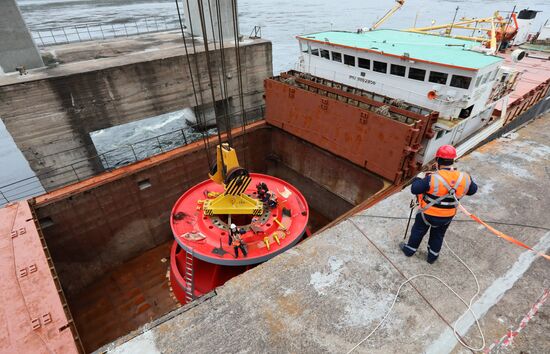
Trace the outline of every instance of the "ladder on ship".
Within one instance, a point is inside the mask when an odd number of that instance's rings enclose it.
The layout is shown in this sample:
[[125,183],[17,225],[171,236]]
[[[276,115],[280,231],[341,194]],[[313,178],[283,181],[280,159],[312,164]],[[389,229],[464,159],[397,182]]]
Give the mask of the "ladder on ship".
[[189,303],[195,299],[194,292],[194,270],[193,266],[194,254],[194,249],[192,248],[190,252],[185,252],[185,268],[184,279],[186,284],[184,289],[186,302]]

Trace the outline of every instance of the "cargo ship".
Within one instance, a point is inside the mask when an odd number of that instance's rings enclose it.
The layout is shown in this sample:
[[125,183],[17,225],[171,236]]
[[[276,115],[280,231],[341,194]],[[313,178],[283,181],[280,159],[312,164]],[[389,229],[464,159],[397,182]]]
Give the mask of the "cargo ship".
[[[301,50],[296,69],[264,79],[265,112],[261,120],[239,126],[216,114],[218,136],[208,136],[154,156],[71,183],[26,200],[10,200],[0,211],[2,238],[3,320],[6,335],[1,340],[1,348],[9,352],[104,352],[101,347],[142,326],[148,326],[157,319],[183,305],[196,301],[233,277],[276,256],[335,221],[373,205],[401,189],[414,176],[431,165],[436,149],[443,144],[456,144],[461,155],[549,110],[550,62],[543,30],[536,39],[529,31],[522,33],[521,21],[531,20],[534,13],[521,11],[516,17],[466,20],[449,25],[454,29],[471,24],[493,23],[492,34],[480,39],[457,38],[450,32],[434,34],[431,28],[400,31],[372,28],[349,32],[330,31],[296,36]],[[208,39],[203,44],[208,66]],[[512,21],[515,31],[507,31]],[[203,41],[208,29],[202,28]],[[238,50],[238,40],[232,48]]]

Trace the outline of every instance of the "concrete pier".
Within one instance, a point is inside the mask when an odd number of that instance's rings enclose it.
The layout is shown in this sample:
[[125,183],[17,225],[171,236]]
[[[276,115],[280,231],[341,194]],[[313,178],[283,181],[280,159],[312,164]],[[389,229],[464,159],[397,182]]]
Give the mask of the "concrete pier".
[[0,0],[0,9],[2,10],[0,16],[0,75],[4,73],[15,72],[17,67],[23,67],[30,69],[41,67],[44,65],[38,50],[27,27],[17,4],[15,0]]
[[[51,170],[79,161],[78,174],[83,178],[101,171],[102,167],[89,133],[101,129],[159,115],[188,107],[196,107],[187,61],[180,33],[161,33],[110,41],[79,43],[56,47],[50,50],[62,64],[46,68],[32,70],[26,76],[8,75],[0,77],[0,116],[17,145],[23,153],[47,190],[53,185],[61,185],[64,179],[74,179],[74,175],[43,176]],[[272,74],[271,42],[260,39],[242,41],[241,46],[241,61],[243,70],[244,110],[262,105],[263,80]],[[189,44],[193,76],[199,95],[199,109],[222,101],[220,85],[220,51],[212,52],[215,98],[211,95],[207,72],[207,63],[203,46],[196,42],[196,54]],[[238,93],[236,60],[233,44],[225,42],[225,57],[228,73],[227,82],[228,114],[241,111]],[[89,47],[81,53],[83,46]]]
[[[472,303],[488,345],[501,338],[511,328],[515,328],[548,286],[548,261],[496,237],[462,214],[458,215],[449,230],[439,260],[432,266],[426,262],[425,240],[417,255],[407,259],[398,248],[407,220],[411,195],[407,188],[365,211],[345,219],[278,257],[233,279],[202,300],[182,308],[99,350],[114,353],[135,353],[140,350],[149,353],[288,352],[305,353],[346,352],[373,330],[389,309],[397,289],[407,278],[423,273],[439,277],[468,301],[476,291],[475,281],[466,268],[451,254],[449,247],[457,253],[479,278],[480,294]],[[487,145],[461,159],[459,167],[471,173],[480,188],[478,194],[463,200],[464,206],[499,229],[542,252],[550,251],[550,225],[548,219],[548,167],[550,163],[550,114],[515,132]],[[419,278],[405,286],[386,322],[356,350],[362,353],[404,352],[409,353],[466,353],[454,337],[452,328],[466,308],[450,291],[433,279]],[[550,352],[548,337],[550,308],[547,302],[514,341],[513,352]],[[482,343],[471,315],[467,314],[455,328],[470,346],[477,347]]]

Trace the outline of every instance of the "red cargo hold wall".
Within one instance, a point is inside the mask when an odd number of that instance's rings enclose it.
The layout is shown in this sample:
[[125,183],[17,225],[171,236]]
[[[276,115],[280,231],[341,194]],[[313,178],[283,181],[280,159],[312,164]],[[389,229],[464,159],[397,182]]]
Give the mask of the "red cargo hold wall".
[[356,106],[312,92],[272,79],[267,79],[265,83],[266,117],[267,122],[367,169],[368,170],[396,183],[413,174],[417,168],[415,156],[419,148],[417,142],[421,140],[419,125],[425,125],[421,122],[406,124]]

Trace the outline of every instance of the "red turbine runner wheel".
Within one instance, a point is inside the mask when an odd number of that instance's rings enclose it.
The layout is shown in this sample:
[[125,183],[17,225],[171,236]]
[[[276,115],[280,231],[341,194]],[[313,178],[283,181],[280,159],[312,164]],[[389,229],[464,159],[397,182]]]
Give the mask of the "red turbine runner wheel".
[[257,199],[256,184],[265,182],[270,192],[276,196],[277,205],[272,208],[265,206],[261,216],[243,215],[232,215],[231,220],[243,233],[241,237],[247,247],[247,257],[240,252],[236,258],[233,245],[229,245],[229,228],[227,215],[206,216],[202,207],[202,201],[219,193],[223,193],[223,187],[210,180],[205,181],[191,188],[179,198],[172,210],[171,226],[175,240],[171,255],[170,278],[174,294],[181,303],[186,303],[192,298],[200,296],[223,284],[228,280],[292,247],[305,235],[309,214],[308,204],[302,194],[293,185],[274,177],[261,174],[251,173],[252,182],[244,193]]

